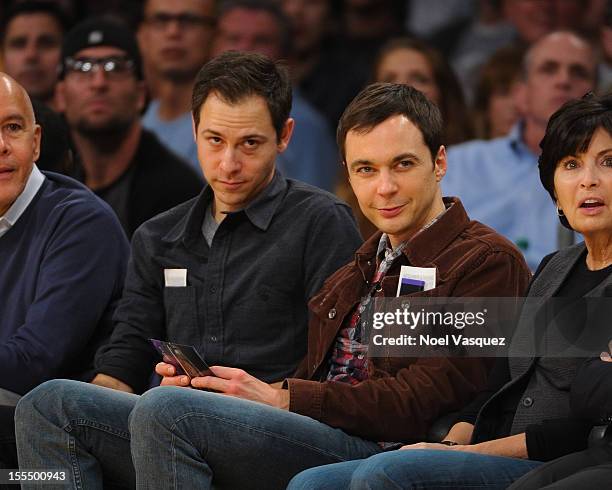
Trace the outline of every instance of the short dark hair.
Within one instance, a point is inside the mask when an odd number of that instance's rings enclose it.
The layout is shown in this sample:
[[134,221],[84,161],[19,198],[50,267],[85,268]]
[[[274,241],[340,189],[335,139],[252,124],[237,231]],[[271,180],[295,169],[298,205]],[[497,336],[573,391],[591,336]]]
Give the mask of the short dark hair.
[[16,3],[6,11],[2,22],[0,36],[0,41],[4,42],[8,26],[13,19],[21,15],[40,14],[46,14],[55,19],[64,35],[70,27],[70,20],[64,11],[54,2],[35,0],[28,1],[20,2]]
[[[540,143],[541,153],[538,164],[541,183],[556,203],[554,187],[554,174],[560,161],[567,156],[583,153],[588,149],[593,135],[597,129],[602,128],[612,135],[612,93],[600,97],[590,93],[579,99],[568,101],[552,115],[548,122],[545,135]],[[566,219],[562,216],[561,221],[564,226],[571,229]]]
[[424,141],[430,152],[434,161],[442,142],[443,126],[442,117],[439,110],[435,104],[427,99],[424,94],[408,85],[381,82],[372,84],[363,89],[351,102],[345,110],[339,122],[336,135],[338,145],[343,163],[346,159],[346,152],[345,143],[348,132],[352,130],[366,133],[389,118],[398,115],[403,115],[408,119],[421,131]]
[[292,94],[291,81],[286,67],[281,63],[273,61],[260,54],[235,51],[228,51],[214,58],[205,64],[198,73],[194,85],[192,97],[192,111],[195,127],[199,125],[201,108],[208,96],[213,92],[228,103],[232,104],[237,103],[249,96],[260,96],[265,99],[278,139],[291,112]]
[[277,4],[267,0],[224,0],[221,3],[217,12],[217,19],[221,19],[226,14],[236,9],[240,9],[264,12],[272,16],[279,30],[280,38],[279,40],[280,44],[279,49],[281,56],[286,57],[292,53],[293,47],[293,40],[291,24],[290,20],[281,8]]

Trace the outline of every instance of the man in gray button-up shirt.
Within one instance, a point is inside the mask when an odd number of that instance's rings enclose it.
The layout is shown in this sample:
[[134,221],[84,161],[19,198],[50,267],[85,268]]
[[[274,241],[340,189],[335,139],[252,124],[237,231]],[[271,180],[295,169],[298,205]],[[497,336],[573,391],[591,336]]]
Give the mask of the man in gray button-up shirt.
[[[361,241],[348,206],[330,194],[299,182],[286,179],[275,170],[275,157],[287,147],[295,122],[288,117],[291,104],[291,86],[285,71],[262,56],[227,53],[205,65],[194,86],[193,117],[202,169],[209,184],[199,196],[145,223],[133,236],[131,259],[123,297],[115,317],[115,330],[110,343],[98,354],[96,363],[98,374],[93,383],[139,393],[145,389],[157,357],[146,339],[156,338],[194,345],[209,363],[239,367],[267,382],[279,381],[292,373],[306,351],[307,303],[331,273],[349,261]],[[182,269],[178,283],[168,282],[167,269]]]

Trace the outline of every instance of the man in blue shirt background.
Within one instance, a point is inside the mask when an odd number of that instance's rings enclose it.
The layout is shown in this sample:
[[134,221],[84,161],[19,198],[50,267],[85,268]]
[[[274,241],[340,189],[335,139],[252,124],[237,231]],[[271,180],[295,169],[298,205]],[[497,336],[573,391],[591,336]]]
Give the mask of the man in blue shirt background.
[[524,56],[523,79],[515,94],[521,119],[507,136],[488,141],[476,140],[451,147],[448,151],[448,173],[442,185],[445,195],[460,196],[465,207],[471,217],[492,227],[515,243],[522,250],[531,269],[535,270],[543,256],[559,248],[558,238],[560,225],[551,198],[540,184],[537,161],[540,152],[539,143],[544,134],[548,118],[566,101],[580,97],[594,88],[596,68],[595,56],[591,46],[575,34],[567,32],[556,32],[546,36],[532,46]]

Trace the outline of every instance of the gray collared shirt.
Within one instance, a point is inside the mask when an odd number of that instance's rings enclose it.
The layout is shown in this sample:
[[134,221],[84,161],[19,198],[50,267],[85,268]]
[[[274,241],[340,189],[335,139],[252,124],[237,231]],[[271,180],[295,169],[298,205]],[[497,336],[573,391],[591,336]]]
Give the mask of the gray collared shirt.
[[35,164],[32,169],[22,192],[3,216],[0,216],[0,237],[7,233],[10,228],[12,228],[30,204],[43,183],[45,178],[43,174],[39,170]]
[[[307,350],[307,301],[319,290],[326,278],[351,259],[361,240],[348,206],[329,193],[283,177],[277,174],[266,188],[245,209],[229,213],[219,225],[209,247],[202,232],[204,215],[214,196],[209,186],[198,197],[147,222],[135,233],[132,244],[132,257],[122,301],[115,316],[116,326],[111,342],[99,355],[96,363],[98,371],[122,380],[137,390],[143,390],[157,356],[146,340],[150,337],[194,345],[208,363],[239,367],[267,382],[278,381],[291,374]],[[165,287],[164,269],[186,269],[186,285],[182,287]]]

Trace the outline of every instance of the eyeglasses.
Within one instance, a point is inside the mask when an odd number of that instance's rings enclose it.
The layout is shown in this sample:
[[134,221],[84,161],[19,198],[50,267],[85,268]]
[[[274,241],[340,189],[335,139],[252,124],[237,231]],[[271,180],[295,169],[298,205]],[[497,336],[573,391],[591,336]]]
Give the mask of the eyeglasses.
[[108,78],[115,79],[121,79],[125,78],[129,75],[133,74],[134,65],[134,61],[126,57],[122,57],[112,56],[114,57],[96,58],[66,58],[65,63],[67,73],[72,73],[78,76],[85,77],[89,77],[94,73],[101,70]]
[[146,22],[153,28],[157,30],[165,30],[172,22],[176,22],[181,30],[182,29],[187,30],[205,26],[211,27],[215,26],[216,22],[214,18],[209,16],[200,16],[193,14],[186,13],[180,14],[156,13],[146,19]]

